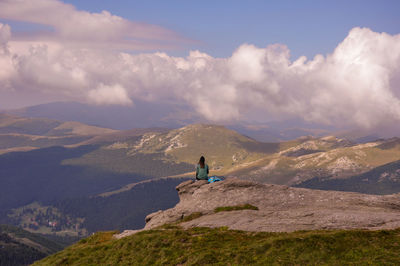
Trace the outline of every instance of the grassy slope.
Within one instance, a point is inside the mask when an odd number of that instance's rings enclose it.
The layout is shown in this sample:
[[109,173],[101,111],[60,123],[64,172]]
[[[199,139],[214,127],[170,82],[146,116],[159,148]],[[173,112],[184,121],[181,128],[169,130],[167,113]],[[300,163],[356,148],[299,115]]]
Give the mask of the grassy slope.
[[75,145],[81,144],[97,136],[115,133],[118,131],[91,126],[76,122],[61,122],[56,120],[41,118],[27,118],[8,115],[0,113],[0,154],[16,151],[25,150],[30,150],[34,149],[54,146]]
[[43,118],[30,118],[14,116],[0,113],[0,134],[6,134],[10,133],[43,136],[55,136],[78,135],[97,135],[108,134],[118,132],[115,130],[86,125],[78,122],[63,122],[51,119]]
[[[120,172],[131,172],[138,167],[133,167],[132,159],[139,156],[144,157],[154,156],[154,158],[158,158],[167,164],[176,169],[183,163],[183,165],[193,165],[188,171],[193,171],[195,165],[198,161],[200,156],[205,155],[207,164],[211,167],[212,173],[222,175],[227,173],[231,170],[264,158],[278,152],[284,147],[290,147],[300,142],[296,141],[281,143],[261,143],[241,135],[236,132],[221,126],[199,125],[191,125],[183,128],[166,132],[153,132],[147,133],[142,136],[137,136],[121,141],[116,141],[105,144],[99,149],[87,154],[80,158],[76,158],[64,161],[65,164],[82,166],[88,165],[110,170],[117,167]],[[176,174],[183,173],[179,170]]]
[[230,174],[238,176],[242,178],[256,180],[260,182],[293,185],[315,177],[330,178],[348,178],[363,173],[372,169],[399,159],[400,149],[400,140],[391,140],[365,144],[355,145],[336,146],[334,142],[328,141],[325,143],[319,139],[311,139],[304,142],[300,142],[285,150],[281,148],[281,152],[266,156],[262,159],[254,163],[244,167],[233,170]]
[[195,228],[186,230],[173,226],[164,226],[164,228],[140,232],[134,235],[118,240],[112,238],[113,232],[98,233],[56,254],[35,263],[34,265],[132,265],[145,265],[162,264],[175,265],[179,264],[190,265],[218,264],[223,265],[231,264],[244,265],[254,264],[259,265],[274,264],[278,265],[285,264],[314,265],[329,264],[335,265],[348,264],[366,265],[373,264],[390,264],[399,265],[400,261],[400,229],[395,230],[373,231],[352,230],[348,231],[304,231],[289,233],[259,233],[228,230],[224,228],[211,229],[207,228]]
[[5,133],[14,133],[36,135],[44,135],[48,132],[62,124],[62,122],[54,120],[49,119],[33,118],[25,118],[14,116],[4,114],[0,114],[0,133],[4,134]]
[[236,132],[220,126],[193,125],[186,128],[186,130],[176,133],[181,135],[179,138],[182,143],[189,143],[190,145],[180,148],[171,149],[167,153],[171,155],[178,161],[196,163],[201,155],[205,156],[208,164],[211,168],[224,170],[232,168],[237,164],[249,162],[262,158],[266,154],[277,152],[279,149],[279,143],[260,143],[241,135]]
[[0,225],[0,265],[27,265],[48,255],[54,253],[63,249],[67,245],[63,243],[49,239],[40,235],[31,233],[14,226],[4,225]]

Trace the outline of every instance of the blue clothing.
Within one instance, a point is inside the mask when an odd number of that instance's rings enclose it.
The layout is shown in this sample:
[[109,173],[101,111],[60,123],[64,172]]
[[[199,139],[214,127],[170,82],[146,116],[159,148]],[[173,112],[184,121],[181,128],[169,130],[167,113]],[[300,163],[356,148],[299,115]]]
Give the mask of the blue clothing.
[[207,164],[206,163],[204,168],[201,168],[199,164],[198,164],[196,168],[196,179],[203,180],[208,180],[208,178],[209,168]]
[[223,177],[221,176],[212,176],[208,179],[208,183],[211,183],[219,181],[223,181]]

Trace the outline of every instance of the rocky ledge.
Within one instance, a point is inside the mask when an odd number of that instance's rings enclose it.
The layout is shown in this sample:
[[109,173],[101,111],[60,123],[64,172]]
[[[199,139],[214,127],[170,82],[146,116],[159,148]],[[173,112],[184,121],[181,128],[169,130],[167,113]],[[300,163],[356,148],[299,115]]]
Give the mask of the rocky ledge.
[[[387,195],[383,196],[346,192],[316,190],[290,187],[279,185],[257,183],[233,178],[209,184],[205,181],[187,181],[177,186],[180,202],[173,208],[163,211],[158,211],[147,216],[145,230],[154,228],[167,223],[179,222],[184,228],[195,227],[217,227],[226,226],[232,229],[250,231],[286,232],[301,230],[334,229],[391,229],[400,227],[400,194]],[[214,212],[217,207],[237,206],[249,204],[258,208],[258,210],[245,209],[241,210]],[[137,231],[126,231],[119,236],[122,237]],[[195,219],[187,219],[191,214]]]

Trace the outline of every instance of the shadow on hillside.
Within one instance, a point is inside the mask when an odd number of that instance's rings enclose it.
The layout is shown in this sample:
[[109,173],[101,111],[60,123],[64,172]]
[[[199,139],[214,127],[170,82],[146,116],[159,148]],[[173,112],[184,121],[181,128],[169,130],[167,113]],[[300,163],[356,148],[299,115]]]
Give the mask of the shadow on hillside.
[[[26,152],[17,152],[5,154],[0,156],[0,210],[7,210],[26,205],[34,201],[40,202],[44,204],[51,204],[52,202],[66,198],[80,197],[93,195],[117,189],[127,184],[137,182],[151,178],[158,177],[163,174],[169,175],[166,171],[171,172],[177,170],[171,165],[165,166],[163,162],[151,157],[130,157],[131,163],[137,165],[146,163],[147,168],[152,167],[151,171],[142,171],[123,173],[115,171],[107,170],[96,165],[92,166],[69,165],[61,164],[65,159],[78,158],[97,149],[97,145],[88,145],[70,149],[62,147],[55,147],[47,148]],[[160,171],[155,171],[158,166]]]
[[392,149],[399,145],[400,145],[400,138],[393,138],[391,139],[390,139],[383,143],[377,146],[377,148],[384,150],[387,150]]
[[400,173],[398,172],[400,168],[400,160],[393,162],[375,168],[362,174],[353,176],[349,178],[343,179],[324,178],[316,177],[305,181],[299,184],[295,185],[295,187],[299,187],[324,190],[332,190],[354,192],[369,194],[386,195],[400,192]]
[[139,229],[145,227],[145,219],[146,215],[159,210],[163,210],[174,207],[179,201],[178,194],[175,187],[182,182],[187,180],[187,178],[177,179],[166,179],[156,180],[140,184],[127,191],[116,194],[106,197],[83,197],[63,200],[55,203],[55,206],[64,213],[68,214],[75,217],[84,217],[85,219],[83,226],[91,232],[111,230]]
[[270,154],[274,153],[279,152],[280,148],[280,143],[273,143],[255,142],[251,142],[239,141],[239,143],[242,147],[250,152],[252,152]]

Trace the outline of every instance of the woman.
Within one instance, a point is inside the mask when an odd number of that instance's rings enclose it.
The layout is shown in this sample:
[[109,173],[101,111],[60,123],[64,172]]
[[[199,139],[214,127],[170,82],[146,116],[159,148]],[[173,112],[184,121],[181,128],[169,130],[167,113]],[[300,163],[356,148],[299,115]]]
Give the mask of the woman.
[[205,159],[202,155],[196,168],[196,180],[208,180],[209,169],[207,164],[205,164]]

